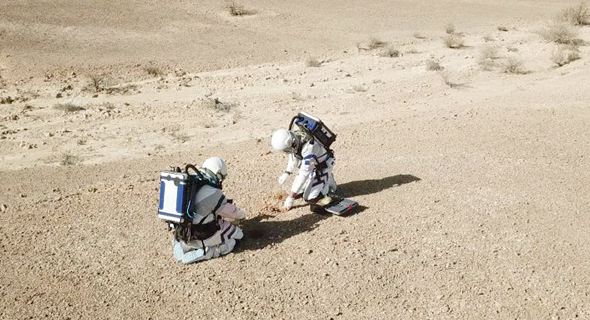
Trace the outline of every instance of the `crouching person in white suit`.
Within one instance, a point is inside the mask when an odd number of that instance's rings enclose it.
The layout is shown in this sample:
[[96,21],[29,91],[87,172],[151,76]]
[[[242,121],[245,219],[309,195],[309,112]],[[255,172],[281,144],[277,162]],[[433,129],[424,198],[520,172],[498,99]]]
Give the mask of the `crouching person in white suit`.
[[238,227],[228,221],[233,220],[244,219],[246,214],[233,204],[231,200],[226,199],[222,191],[222,184],[228,173],[225,161],[217,157],[206,159],[200,170],[209,182],[200,188],[193,199],[197,214],[194,216],[191,230],[184,232],[191,232],[194,239],[196,234],[198,239],[187,241],[180,240],[177,234],[173,242],[174,258],[186,264],[215,258],[229,253],[234,249],[236,242],[243,238],[243,231]]
[[333,175],[334,157],[333,153],[330,149],[326,149],[318,140],[312,137],[298,135],[294,132],[283,129],[279,129],[273,133],[271,144],[274,150],[278,151],[282,151],[288,154],[289,158],[287,166],[285,170],[278,179],[280,185],[284,184],[287,180],[289,176],[297,170],[297,174],[294,179],[288,196],[285,200],[283,207],[286,210],[291,209],[295,198],[302,196],[305,201],[309,203],[312,211],[318,213],[322,212],[321,206],[328,204],[331,200],[329,195],[337,190],[337,185]]

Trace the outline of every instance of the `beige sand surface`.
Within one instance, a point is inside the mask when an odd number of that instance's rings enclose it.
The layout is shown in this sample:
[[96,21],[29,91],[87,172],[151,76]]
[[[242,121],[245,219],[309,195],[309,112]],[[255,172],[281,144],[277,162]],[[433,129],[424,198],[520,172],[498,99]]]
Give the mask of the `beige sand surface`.
[[[559,67],[553,61],[559,46],[541,36],[559,11],[580,3],[576,1],[481,1],[477,0],[371,1],[239,1],[252,15],[231,17],[223,1],[0,1],[0,319],[569,319],[590,319],[590,46],[581,45],[575,50],[581,58]],[[159,172],[171,165],[197,163],[214,154],[226,158],[231,169],[225,193],[249,214],[241,224],[247,237],[234,254],[190,266],[176,263],[171,254],[171,236],[156,215]],[[360,213],[347,217],[315,215],[301,202],[290,212],[281,212],[276,179],[286,163],[284,155],[270,152],[269,135],[301,110],[317,115],[337,133],[335,173],[343,194],[361,203]],[[460,49],[448,48],[443,41],[450,23],[465,43]],[[590,42],[590,27],[577,27],[577,39]],[[511,58],[521,62],[517,74],[503,72]],[[387,46],[370,50],[371,39],[387,42]],[[399,51],[398,57],[382,56],[388,47]],[[496,53],[483,65],[481,58]]]

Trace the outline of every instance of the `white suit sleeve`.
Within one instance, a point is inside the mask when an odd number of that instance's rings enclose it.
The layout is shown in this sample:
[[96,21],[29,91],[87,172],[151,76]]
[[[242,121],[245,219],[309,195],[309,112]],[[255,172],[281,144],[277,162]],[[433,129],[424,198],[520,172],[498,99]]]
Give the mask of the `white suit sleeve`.
[[232,219],[236,220],[245,218],[245,213],[242,211],[236,206],[231,203],[226,203],[220,207],[217,212],[217,214],[225,218]]
[[[291,191],[297,194],[303,191],[302,189],[310,175],[315,167],[316,159],[315,155],[311,152],[310,148],[304,148],[303,156],[303,160],[298,172],[297,176],[296,176],[292,185]],[[309,149],[306,153],[304,149]]]
[[293,173],[295,168],[299,165],[300,160],[293,154],[289,154],[289,158],[287,166],[285,170],[287,172]]

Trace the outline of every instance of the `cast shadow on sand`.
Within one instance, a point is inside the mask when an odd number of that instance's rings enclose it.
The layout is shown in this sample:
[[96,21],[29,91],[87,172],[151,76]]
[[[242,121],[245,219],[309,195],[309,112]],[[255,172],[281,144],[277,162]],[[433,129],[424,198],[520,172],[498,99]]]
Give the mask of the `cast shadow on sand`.
[[[269,245],[279,243],[286,239],[305,232],[309,232],[318,227],[320,221],[330,218],[339,218],[347,216],[338,217],[331,214],[317,214],[309,212],[302,215],[292,220],[284,221],[264,221],[274,216],[270,215],[261,215],[251,219],[242,222],[240,225],[244,233],[244,238],[234,252],[239,252],[251,250],[257,250],[262,249]],[[356,211],[353,215],[357,214],[367,209],[367,207],[359,205]],[[280,213],[288,216],[289,212]]]
[[[284,240],[304,232],[308,232],[313,230],[319,226],[319,222],[328,218],[340,218],[329,214],[316,214],[309,212],[289,221],[266,221],[274,215],[261,215],[251,219],[242,222],[240,225],[244,232],[244,239],[235,250],[236,253],[244,251],[262,249],[269,245],[280,243]],[[421,180],[420,178],[412,175],[402,174],[379,179],[375,179],[354,181],[343,184],[338,187],[338,193],[345,197],[351,197],[369,194],[376,193],[389,188]],[[361,212],[369,208],[359,204],[356,211],[353,215]],[[308,205],[300,205],[293,208],[305,207]],[[289,212],[279,213],[289,215]]]
[[405,174],[401,174],[378,179],[361,180],[348,182],[338,186],[338,193],[345,197],[352,197],[376,193],[389,188],[421,180],[421,179],[413,175]]

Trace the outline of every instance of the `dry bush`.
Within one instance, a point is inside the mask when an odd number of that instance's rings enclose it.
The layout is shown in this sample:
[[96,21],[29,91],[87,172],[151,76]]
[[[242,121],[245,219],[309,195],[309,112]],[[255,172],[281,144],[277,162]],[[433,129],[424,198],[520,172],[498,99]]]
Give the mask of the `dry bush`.
[[547,41],[553,42],[561,44],[579,44],[583,41],[578,38],[578,30],[566,23],[562,22],[554,22],[550,24],[544,29],[540,32],[542,37]]
[[528,73],[524,68],[522,60],[519,59],[515,57],[508,57],[504,62],[503,67],[503,71],[504,73],[515,74],[524,74]]
[[488,71],[493,70],[498,64],[496,60],[502,57],[501,56],[499,51],[499,47],[494,45],[489,45],[483,47],[480,51],[479,57],[477,61],[480,66],[483,70]]
[[85,110],[85,108],[78,106],[72,103],[68,102],[69,103],[58,104],[56,104],[53,106],[53,110],[54,109],[68,113],[80,111]]
[[384,47],[389,43],[382,41],[379,39],[375,37],[371,37],[368,42],[368,46],[369,50],[372,50]]
[[432,71],[440,71],[444,69],[444,67],[440,65],[440,64],[437,60],[433,59],[431,59],[426,62],[426,66],[427,70]]
[[555,63],[556,65],[560,67],[570,63],[581,58],[578,47],[572,46],[560,46],[555,50],[554,50],[552,54],[551,61]]
[[353,88],[354,91],[359,92],[366,92],[368,90],[365,86],[361,85],[354,85]]
[[446,47],[454,49],[458,49],[464,47],[464,38],[462,35],[453,33],[454,34],[449,34],[443,38],[443,41]]
[[357,43],[356,45],[359,52],[362,51],[368,51],[384,47],[388,45],[388,42],[383,41],[375,37],[370,37],[367,41],[366,43]]
[[190,140],[190,136],[182,132],[173,132],[169,135],[176,141],[180,143],[184,143]]
[[455,34],[456,29],[455,28],[454,24],[450,23],[447,23],[444,28],[445,28],[445,32],[450,35]]
[[221,102],[218,98],[210,99],[212,98],[207,98],[206,102],[205,100],[205,105],[208,107],[217,111],[224,112],[230,112],[233,107],[235,107],[235,105],[231,103],[229,103]]
[[388,58],[398,57],[401,55],[400,51],[392,46],[390,46],[379,54],[382,57],[390,57]]
[[495,45],[488,45],[483,47],[480,51],[480,56],[481,58],[498,59],[501,57],[499,47]]
[[255,14],[254,10],[245,9],[244,6],[238,4],[234,1],[233,1],[227,5],[228,12],[233,16],[242,16]]
[[306,66],[309,67],[320,67],[322,65],[322,61],[319,61],[318,59],[311,57],[306,60]]
[[163,73],[158,67],[152,66],[147,66],[143,68],[148,74],[148,75],[156,77],[163,75]]
[[107,84],[107,79],[105,75],[90,75],[89,78],[89,83],[82,89],[89,91],[100,92],[104,89]]
[[68,166],[77,164],[79,162],[79,158],[71,153],[69,152],[65,152],[61,155],[60,164],[60,165],[64,166]]
[[581,3],[578,6],[566,9],[562,11],[558,18],[559,21],[566,22],[572,25],[577,26],[585,26],[590,25],[590,13],[585,3]]

